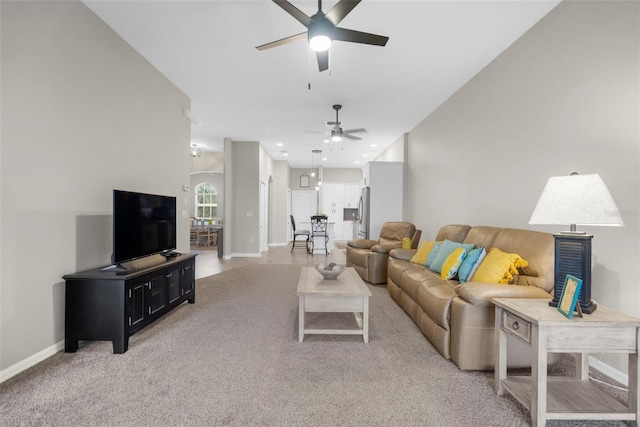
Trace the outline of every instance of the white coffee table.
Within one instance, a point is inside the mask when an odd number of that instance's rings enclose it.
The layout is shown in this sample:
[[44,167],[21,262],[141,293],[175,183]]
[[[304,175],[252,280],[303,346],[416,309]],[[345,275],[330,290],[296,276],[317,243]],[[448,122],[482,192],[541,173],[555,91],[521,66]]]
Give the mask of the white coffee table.
[[[372,294],[356,272],[354,268],[349,267],[335,280],[326,280],[312,267],[303,267],[301,272],[297,289],[297,294],[299,298],[299,331],[298,338],[301,343],[305,334],[325,334],[362,335],[365,343],[369,341],[368,333],[369,325],[369,298]],[[360,329],[305,329],[305,315],[309,312],[353,312]]]

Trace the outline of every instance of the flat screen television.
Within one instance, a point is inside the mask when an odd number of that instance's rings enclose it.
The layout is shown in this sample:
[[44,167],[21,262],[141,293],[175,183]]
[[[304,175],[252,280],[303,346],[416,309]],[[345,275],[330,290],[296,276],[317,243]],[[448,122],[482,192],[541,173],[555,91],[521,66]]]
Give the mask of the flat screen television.
[[176,246],[176,197],[133,192],[113,189],[113,257],[112,262],[116,264],[150,255],[174,250]]

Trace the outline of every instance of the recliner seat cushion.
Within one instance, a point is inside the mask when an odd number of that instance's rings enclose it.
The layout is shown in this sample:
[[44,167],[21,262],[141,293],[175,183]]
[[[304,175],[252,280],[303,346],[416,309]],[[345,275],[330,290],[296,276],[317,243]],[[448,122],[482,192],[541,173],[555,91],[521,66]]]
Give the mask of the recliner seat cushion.
[[456,295],[454,288],[447,283],[439,279],[439,283],[434,280],[424,282],[425,286],[420,286],[417,292],[417,300],[418,304],[427,315],[437,324],[445,330],[450,330],[450,313],[451,301]]

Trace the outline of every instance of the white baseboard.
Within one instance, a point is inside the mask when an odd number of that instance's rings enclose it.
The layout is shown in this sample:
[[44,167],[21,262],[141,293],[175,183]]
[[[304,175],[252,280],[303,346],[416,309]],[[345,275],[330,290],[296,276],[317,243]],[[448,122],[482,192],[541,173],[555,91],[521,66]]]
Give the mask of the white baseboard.
[[618,382],[628,387],[629,383],[629,379],[628,375],[593,357],[589,355],[589,366]]
[[64,339],[55,344],[23,360],[0,372],[0,383],[5,381],[50,357],[60,351],[64,350]]
[[270,243],[269,246],[271,247],[275,247],[288,246],[288,243]]

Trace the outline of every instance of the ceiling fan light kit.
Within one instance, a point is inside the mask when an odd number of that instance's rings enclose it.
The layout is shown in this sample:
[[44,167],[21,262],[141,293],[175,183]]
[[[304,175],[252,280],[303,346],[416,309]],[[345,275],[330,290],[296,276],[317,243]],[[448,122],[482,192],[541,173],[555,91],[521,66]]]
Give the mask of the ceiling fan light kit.
[[317,52],[323,52],[329,49],[332,42],[330,38],[324,35],[318,35],[310,38],[309,43],[311,49]]
[[308,33],[309,45],[311,49],[317,52],[323,52],[329,49],[332,43],[334,26],[326,17],[319,12],[312,16],[310,25],[308,27]]

